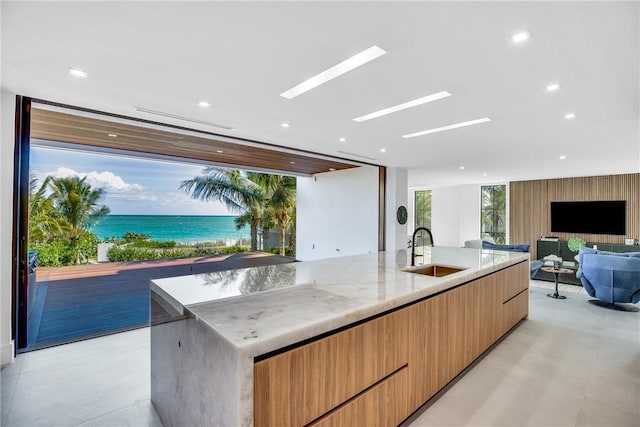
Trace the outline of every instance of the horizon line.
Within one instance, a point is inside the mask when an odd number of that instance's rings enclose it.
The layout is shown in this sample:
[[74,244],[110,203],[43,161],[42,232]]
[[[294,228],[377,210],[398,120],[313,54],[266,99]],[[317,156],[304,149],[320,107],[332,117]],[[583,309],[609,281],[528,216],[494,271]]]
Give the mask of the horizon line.
[[110,213],[106,216],[235,216],[241,216],[238,214],[165,214],[143,213],[127,214],[119,213]]

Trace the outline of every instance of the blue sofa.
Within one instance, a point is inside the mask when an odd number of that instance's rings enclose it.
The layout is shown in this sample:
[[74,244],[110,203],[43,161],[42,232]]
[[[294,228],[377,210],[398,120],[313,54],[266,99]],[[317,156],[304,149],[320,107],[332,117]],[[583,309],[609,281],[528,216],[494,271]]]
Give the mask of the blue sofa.
[[638,303],[640,299],[640,252],[619,253],[596,250],[582,246],[579,251],[579,268],[576,275],[580,280],[584,288],[589,295],[607,303],[610,308],[617,308],[614,303]]
[[[482,241],[482,249],[501,250],[505,251],[520,252],[528,253],[530,248],[529,244],[502,245],[491,243],[486,241]],[[530,278],[533,278],[538,272],[543,265],[542,261],[532,260],[530,263]]]

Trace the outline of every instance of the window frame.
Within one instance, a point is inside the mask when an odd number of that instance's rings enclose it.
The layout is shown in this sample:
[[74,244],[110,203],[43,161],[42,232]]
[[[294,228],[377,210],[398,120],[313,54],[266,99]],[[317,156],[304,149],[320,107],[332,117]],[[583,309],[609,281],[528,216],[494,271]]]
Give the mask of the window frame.
[[[480,238],[489,237],[493,238],[496,243],[501,244],[507,243],[508,239],[508,188],[506,184],[494,184],[490,185],[480,185]],[[485,189],[490,188],[495,188],[498,187],[503,187],[503,206],[495,206],[492,201],[489,205],[485,207]],[[496,222],[492,224],[491,228],[488,230],[485,229],[486,222],[485,212],[489,211],[492,213],[491,217],[495,218],[497,212],[497,218]]]
[[[431,229],[432,215],[432,208],[431,204],[432,198],[432,190],[415,190],[414,193],[414,219],[413,223],[414,227],[414,230],[419,227],[426,227]],[[430,199],[429,207],[428,224],[424,224],[420,225],[418,223],[418,193],[428,193],[429,201]],[[424,216],[421,217],[424,219]]]

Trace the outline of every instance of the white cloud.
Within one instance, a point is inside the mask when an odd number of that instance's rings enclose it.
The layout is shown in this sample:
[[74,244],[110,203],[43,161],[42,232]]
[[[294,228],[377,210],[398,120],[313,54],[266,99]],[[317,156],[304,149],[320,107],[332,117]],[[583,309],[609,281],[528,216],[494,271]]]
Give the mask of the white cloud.
[[[150,184],[146,187],[136,183],[128,183],[120,176],[108,171],[79,172],[73,168],[65,167],[58,167],[53,172],[41,172],[35,169],[31,171],[38,179],[41,184],[48,175],[55,177],[86,176],[86,182],[94,188],[104,188],[106,192],[105,198],[101,202],[110,208],[112,214],[160,214],[183,215],[221,215],[238,214],[229,212],[223,204],[217,201],[205,202],[193,199],[186,193],[169,189],[164,187],[156,189]],[[172,183],[172,188],[176,187]]]
[[94,188],[104,188],[107,193],[120,193],[134,191],[140,191],[144,189],[143,185],[126,183],[121,177],[109,171],[105,171],[101,172],[93,171],[85,173],[78,172],[73,169],[64,167],[59,167],[54,171],[47,174],[57,178],[75,176],[82,177],[86,176],[86,182]]

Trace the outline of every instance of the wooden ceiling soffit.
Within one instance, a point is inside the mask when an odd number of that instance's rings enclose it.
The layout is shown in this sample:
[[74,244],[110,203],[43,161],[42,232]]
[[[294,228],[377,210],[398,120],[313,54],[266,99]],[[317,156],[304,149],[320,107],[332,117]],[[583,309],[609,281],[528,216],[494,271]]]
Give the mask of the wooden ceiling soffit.
[[195,160],[215,164],[259,170],[277,171],[301,175],[311,175],[324,172],[359,167],[359,165],[326,158],[319,158],[299,153],[295,153],[256,146],[184,134],[122,123],[114,122],[49,110],[33,108],[31,119],[31,138],[108,149]]

